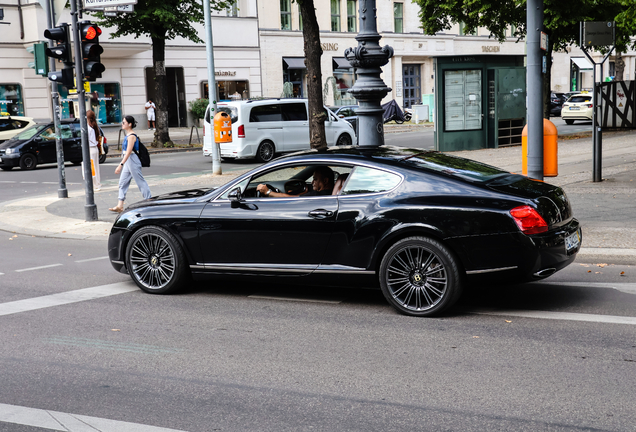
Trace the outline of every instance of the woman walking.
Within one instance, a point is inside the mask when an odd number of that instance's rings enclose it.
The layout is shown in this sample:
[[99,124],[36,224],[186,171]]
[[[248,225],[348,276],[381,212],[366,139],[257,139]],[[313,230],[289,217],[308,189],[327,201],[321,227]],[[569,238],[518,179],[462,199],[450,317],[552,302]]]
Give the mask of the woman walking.
[[[88,135],[90,158],[92,163],[93,181],[93,189],[97,191],[101,190],[101,185],[99,165],[99,161],[100,153],[98,145],[98,141],[100,136],[100,131],[97,123],[95,114],[92,110],[88,110],[86,113],[88,128]],[[84,171],[82,168],[82,173],[84,176]]]
[[131,130],[137,125],[133,116],[126,116],[122,122],[122,128],[126,133],[126,137],[123,144],[123,155],[122,160],[114,172],[120,174],[118,202],[117,206],[108,210],[119,213],[123,212],[125,199],[132,178],[134,178],[137,185],[144,199],[151,198],[151,193],[149,187],[142,174],[142,167],[141,162],[136,153],[139,149],[138,138]]

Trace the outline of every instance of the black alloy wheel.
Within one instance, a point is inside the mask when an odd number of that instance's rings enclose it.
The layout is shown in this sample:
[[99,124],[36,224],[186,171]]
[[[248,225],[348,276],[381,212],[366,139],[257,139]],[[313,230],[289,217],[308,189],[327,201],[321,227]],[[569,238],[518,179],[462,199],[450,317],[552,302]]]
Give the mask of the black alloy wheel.
[[26,153],[20,157],[20,168],[23,170],[32,170],[36,168],[37,164],[37,160],[35,156],[30,153]]
[[147,226],[140,229],[133,234],[126,248],[126,265],[131,277],[143,291],[154,294],[167,294],[175,291],[182,287],[190,275],[186,258],[180,245],[173,235],[163,228],[154,226]]
[[349,146],[352,144],[352,140],[348,133],[344,133],[340,135],[336,143],[337,146]]
[[258,148],[256,156],[257,161],[262,162],[269,162],[274,158],[275,150],[274,144],[270,141],[263,141]]
[[379,274],[379,279],[382,291],[388,302],[401,313],[408,315],[422,317],[435,315],[450,307],[458,300],[462,290],[462,283],[459,268],[453,254],[446,247],[436,240],[424,237],[410,237],[401,240],[394,244],[386,253],[381,263]]

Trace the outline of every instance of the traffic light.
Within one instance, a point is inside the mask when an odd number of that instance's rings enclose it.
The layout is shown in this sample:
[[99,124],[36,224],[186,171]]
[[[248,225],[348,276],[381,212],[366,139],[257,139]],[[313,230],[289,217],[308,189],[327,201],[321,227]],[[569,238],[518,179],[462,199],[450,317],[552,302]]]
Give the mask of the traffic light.
[[104,65],[100,62],[100,56],[104,49],[99,44],[99,37],[103,31],[95,24],[93,24],[89,21],[84,21],[80,24],[81,44],[81,48],[83,60],[83,64],[84,76],[87,81],[94,81],[98,78],[102,78],[102,73],[105,69]]
[[29,67],[35,69],[36,74],[44,76],[47,76],[49,71],[49,63],[46,55],[46,51],[48,44],[45,42],[39,42],[41,43],[36,43],[31,46],[27,47],[27,52],[28,52],[34,55],[34,61],[28,63]]
[[73,67],[72,52],[70,38],[69,27],[67,23],[63,23],[58,26],[50,29],[46,29],[43,36],[51,40],[55,43],[50,47],[45,49],[46,56],[57,59],[63,62],[64,66],[62,70],[53,72],[48,72],[48,76],[49,80],[57,82],[70,89],[75,87],[73,75]]

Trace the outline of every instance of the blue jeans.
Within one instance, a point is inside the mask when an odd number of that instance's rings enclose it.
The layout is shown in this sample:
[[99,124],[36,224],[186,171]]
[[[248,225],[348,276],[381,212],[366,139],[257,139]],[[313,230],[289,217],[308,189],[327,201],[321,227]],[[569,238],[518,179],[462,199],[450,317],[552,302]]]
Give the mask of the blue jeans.
[[132,177],[134,179],[144,199],[147,199],[151,197],[151,193],[148,185],[143,176],[141,163],[138,157],[135,153],[131,153],[130,156],[124,165],[120,174],[119,187],[119,200],[124,202]]

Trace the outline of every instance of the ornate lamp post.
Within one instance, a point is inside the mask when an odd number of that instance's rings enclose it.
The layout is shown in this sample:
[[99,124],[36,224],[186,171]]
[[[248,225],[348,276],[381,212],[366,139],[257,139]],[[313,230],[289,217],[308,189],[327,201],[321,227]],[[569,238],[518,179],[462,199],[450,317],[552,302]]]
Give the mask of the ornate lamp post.
[[383,113],[380,102],[391,89],[385,85],[380,76],[382,72],[381,66],[385,66],[393,55],[393,48],[387,45],[381,48],[378,41],[382,38],[377,31],[376,0],[359,0],[359,24],[360,30],[356,38],[359,45],[355,48],[348,48],[345,52],[345,56],[351,65],[357,69],[358,78],[352,88],[348,90],[358,101],[360,107],[357,112],[358,116],[358,145],[363,146],[376,147],[384,144]]

